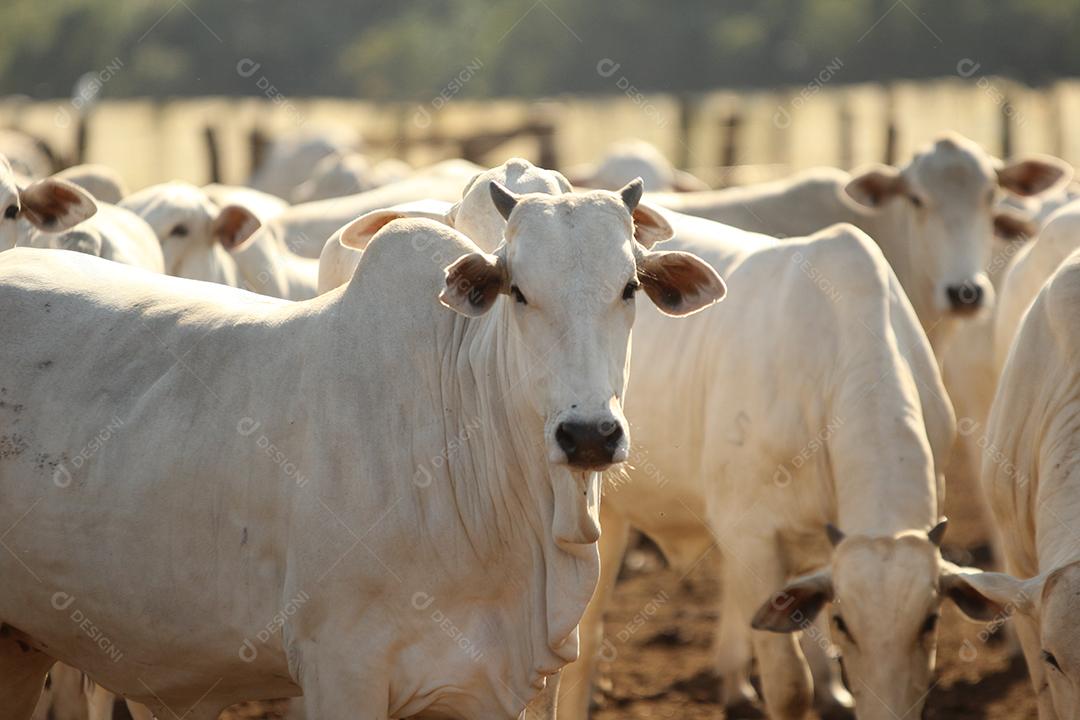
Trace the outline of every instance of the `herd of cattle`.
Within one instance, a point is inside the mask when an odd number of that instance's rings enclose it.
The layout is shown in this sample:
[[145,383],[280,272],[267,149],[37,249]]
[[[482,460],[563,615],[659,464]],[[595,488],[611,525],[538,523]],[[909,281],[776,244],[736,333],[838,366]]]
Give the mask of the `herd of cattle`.
[[[44,177],[12,148],[0,162],[0,718],[110,718],[116,692],[135,718],[210,720],[239,700],[291,697],[294,718],[587,718],[605,611],[633,528],[654,540],[674,567],[690,567],[715,546],[723,559],[716,663],[726,707],[758,706],[778,720],[802,719],[811,707],[852,708],[861,720],[918,717],[933,678],[938,610],[947,598],[977,622],[1013,621],[1044,720],[1080,718],[1080,253],[1080,206],[1068,164],[1045,156],[1002,162],[969,140],[948,133],[898,168],[812,171],[775,183],[710,191],[642,143],[620,143],[600,165],[562,174],[515,158],[488,169],[458,159],[415,170],[395,160],[376,165],[321,138],[281,140],[247,187],[166,182],[131,193],[107,166],[78,166]],[[1001,573],[954,565],[941,556],[946,468],[979,473]]]

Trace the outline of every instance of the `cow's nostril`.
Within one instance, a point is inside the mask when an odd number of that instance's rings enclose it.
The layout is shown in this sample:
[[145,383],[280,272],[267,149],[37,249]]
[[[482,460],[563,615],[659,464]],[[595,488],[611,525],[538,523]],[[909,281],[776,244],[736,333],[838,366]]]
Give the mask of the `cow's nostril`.
[[600,429],[605,438],[604,447],[613,455],[618,448],[624,433],[620,423],[612,421],[612,422],[601,423]]
[[960,283],[962,284],[947,286],[946,291],[947,297],[951,306],[955,309],[964,310],[977,308],[981,306],[983,299],[983,290],[981,286],[975,283]]
[[576,443],[574,437],[568,429],[566,423],[562,423],[556,429],[555,437],[560,449],[562,449],[569,459],[576,449]]

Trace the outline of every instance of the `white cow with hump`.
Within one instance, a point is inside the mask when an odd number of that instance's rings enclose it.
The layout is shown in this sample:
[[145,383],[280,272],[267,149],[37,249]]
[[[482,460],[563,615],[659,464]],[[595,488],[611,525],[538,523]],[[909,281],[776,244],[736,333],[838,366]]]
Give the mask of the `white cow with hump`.
[[[559,706],[560,718],[584,718],[587,711],[592,659],[601,641],[600,618],[620,563],[627,528],[632,525],[654,536],[675,565],[692,565],[711,544],[710,526],[738,551],[753,538],[744,525],[729,525],[722,512],[753,507],[747,525],[762,528],[761,567],[773,569],[768,578],[751,576],[738,557],[725,559],[726,588],[743,586],[746,596],[726,593],[719,641],[727,702],[749,700],[750,622],[758,605],[791,576],[826,565],[813,579],[824,593],[833,572],[853,626],[863,642],[890,641],[910,630],[918,645],[890,656],[860,657],[859,648],[842,640],[850,674],[897,707],[918,697],[905,694],[928,686],[934,640],[936,608],[950,581],[936,549],[941,529],[931,538],[926,531],[937,522],[944,460],[954,434],[953,416],[929,346],[896,280],[878,250],[855,228],[838,228],[819,239],[784,244],[698,218],[640,212],[637,232],[665,235],[669,220],[676,228],[675,248],[707,253],[739,280],[738,312],[725,307],[685,322],[686,333],[663,334],[659,317],[645,309],[640,321],[645,329],[633,358],[629,421],[647,438],[628,483],[608,488],[603,516],[602,583],[582,624],[582,660],[564,671]],[[557,176],[516,159],[482,174],[445,218],[482,244],[497,242],[500,218],[476,201],[476,184],[490,176],[546,185],[545,192],[563,192]],[[799,706],[806,686],[788,686],[785,681],[806,671],[790,638],[761,636],[767,662],[766,694],[770,709]],[[360,256],[340,247],[341,243],[359,248],[382,224],[414,212],[436,214],[437,206],[394,208],[367,214],[343,230],[341,242],[328,242],[323,256],[325,279]],[[795,394],[802,411],[795,413],[771,391],[779,378],[790,377],[792,356],[819,358],[818,366],[803,362],[806,390]],[[860,572],[889,589],[923,581],[928,595],[910,608],[857,585]],[[830,566],[825,524],[836,521],[850,533]],[[825,666],[814,667],[822,700],[843,701]],[[895,602],[901,621],[892,626],[873,623],[874,608],[889,612]],[[758,485],[737,480],[738,467],[765,478],[765,490],[752,500]],[[860,689],[860,717],[876,718],[875,699]],[[729,372],[760,380],[729,387],[718,380]],[[782,617],[771,617],[770,629],[798,630]],[[827,300],[828,293],[840,293],[852,309]],[[791,312],[816,322],[793,327]],[[663,349],[684,348],[676,360]],[[812,603],[796,605],[812,617]],[[831,424],[846,423],[833,438]],[[672,433],[687,438],[672,447]],[[840,465],[830,474],[827,456]],[[821,377],[833,378],[833,385],[821,386]]]
[[911,307],[879,249],[857,228],[840,224],[809,238],[779,243],[707,221],[667,214],[676,232],[670,246],[704,256],[724,272],[732,293],[724,307],[665,330],[647,309],[638,317],[627,414],[636,441],[626,480],[605,489],[600,585],[581,627],[582,661],[563,671],[559,718],[585,718],[592,672],[588,662],[602,646],[617,653],[617,644],[601,645],[603,607],[612,590],[629,528],[638,528],[655,540],[675,567],[688,569],[717,545],[722,565],[722,610],[716,648],[725,704],[740,706],[755,695],[747,680],[752,655],[757,658],[767,711],[772,718],[801,719],[812,704],[811,678],[793,631],[806,630],[812,642],[828,647],[829,641],[812,622],[826,607],[833,641],[840,647],[858,718],[891,720],[906,713],[917,716],[930,684],[936,643],[935,628],[941,601],[955,592],[958,570],[940,559],[943,468],[955,431],[953,415],[930,348]]
[[993,291],[985,270],[990,258],[994,234],[1008,238],[1031,234],[1033,227],[1013,211],[997,206],[1001,190],[1026,197],[1060,187],[1071,175],[1071,167],[1058,159],[1040,156],[1017,160],[1006,165],[988,155],[977,144],[958,135],[948,133],[918,153],[902,168],[878,166],[853,176],[838,169],[818,169],[776,182],[702,193],[662,194],[649,199],[674,210],[778,237],[808,235],[836,222],[850,222],[868,233],[879,246],[898,277],[939,358],[951,332],[962,318],[992,305]]
[[[14,720],[29,717],[48,668],[58,659],[159,713],[181,707],[192,720],[209,720],[232,701],[303,694],[309,717],[395,717],[512,718],[577,651],[577,625],[596,584],[600,471],[626,459],[629,437],[622,411],[635,292],[640,287],[670,315],[690,314],[720,299],[724,285],[712,268],[690,255],[651,250],[652,235],[635,241],[632,219],[642,187],[562,197],[514,194],[492,183],[492,198],[508,221],[504,243],[488,254],[447,226],[418,218],[388,224],[368,245],[349,285],[309,302],[291,303],[217,285],[153,276],[85,255],[17,249],[0,257],[0,371],[0,448],[0,519],[13,552],[0,556],[0,703]],[[117,658],[56,609],[74,606],[107,636]],[[452,621],[457,632],[443,633],[433,612]],[[89,459],[73,463],[95,441]]]
[[970,604],[989,607],[989,613],[1012,614],[1038,700],[1039,720],[1073,720],[1080,717],[1080,634],[1076,620],[1080,609],[1080,476],[1078,464],[1080,431],[1076,409],[1080,401],[1080,374],[1077,363],[1080,345],[1080,257],[1075,252],[1053,275],[1024,316],[1005,363],[990,415],[987,450],[983,463],[983,483],[1003,537],[1007,573],[989,573],[971,578]]

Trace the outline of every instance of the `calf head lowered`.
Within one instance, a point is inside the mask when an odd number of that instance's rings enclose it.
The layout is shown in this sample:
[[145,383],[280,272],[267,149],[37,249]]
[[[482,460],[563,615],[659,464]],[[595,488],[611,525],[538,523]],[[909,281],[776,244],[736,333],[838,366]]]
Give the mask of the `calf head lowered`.
[[[971,602],[970,579],[994,575],[952,565],[942,559],[939,549],[947,525],[944,520],[927,533],[907,531],[891,536],[846,535],[829,525],[828,535],[835,548],[830,564],[821,570],[795,579],[762,605],[751,622],[754,629],[775,632],[815,631],[814,619],[829,604],[832,641],[839,648],[859,720],[886,720],[901,717],[919,717],[930,687],[937,645],[936,630],[941,602],[947,597],[953,599],[961,610],[975,619],[991,619],[995,613]],[[829,638],[816,638],[819,642],[830,643]]]

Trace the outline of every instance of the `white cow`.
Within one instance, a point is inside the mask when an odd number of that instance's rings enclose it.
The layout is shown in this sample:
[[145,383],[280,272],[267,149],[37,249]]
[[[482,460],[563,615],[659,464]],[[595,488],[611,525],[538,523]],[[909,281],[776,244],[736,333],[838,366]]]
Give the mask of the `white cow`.
[[298,255],[315,259],[319,258],[327,239],[346,224],[368,212],[419,200],[434,200],[454,202],[461,197],[462,187],[486,168],[461,160],[443,161],[428,168],[421,169],[408,179],[359,194],[294,205],[265,225],[275,228],[275,236],[282,239],[288,248]]
[[969,604],[985,607],[985,615],[1004,617],[1012,614],[1037,696],[1039,720],[1073,720],[1080,717],[1080,640],[1075,619],[1080,611],[1080,513],[1080,491],[1077,440],[1080,436],[1076,408],[1080,400],[1080,380],[1076,359],[1080,350],[1080,258],[1074,253],[1041,290],[1022,321],[1004,367],[990,415],[988,442],[983,465],[983,482],[1004,540],[1007,574],[990,573],[970,578]]
[[67,229],[93,216],[96,211],[96,205],[93,199],[86,191],[66,181],[50,178],[29,182],[20,180],[5,157],[0,154],[0,252],[14,247],[19,239],[35,231],[56,232]]
[[1007,271],[1000,294],[999,306],[995,315],[993,356],[996,374],[1000,375],[1009,350],[1025,313],[1043,286],[1065,259],[1080,247],[1080,202],[1073,202],[1051,214],[1035,239],[1019,251]]
[[219,207],[235,204],[247,208],[264,224],[269,220],[285,211],[291,205],[286,201],[267,193],[243,186],[235,186],[216,183],[212,183],[201,187],[208,198]]
[[98,202],[96,214],[66,230],[58,232],[49,232],[28,227],[17,242],[17,246],[77,251],[160,273],[164,272],[164,260],[160,244],[152,228],[137,215],[129,210],[104,202]]
[[667,191],[684,192],[706,191],[710,189],[707,184],[690,173],[677,169],[656,146],[640,140],[627,140],[613,144],[599,162],[593,165],[584,165],[569,169],[567,173],[575,186],[615,190],[636,177],[642,177],[647,191],[663,192]]
[[167,274],[176,276],[238,286],[236,263],[228,251],[238,247],[259,228],[259,220],[250,210],[240,205],[217,206],[201,188],[183,182],[170,182],[145,188],[126,197],[120,206],[136,213],[150,225],[161,243]]
[[98,201],[112,204],[118,204],[128,193],[126,185],[118,172],[109,166],[97,164],[80,164],[65,169],[52,176],[58,179],[65,180],[81,187],[86,190]]
[[500,165],[476,175],[465,186],[460,200],[452,206],[448,201],[424,200],[369,212],[336,232],[325,243],[319,262],[318,293],[324,293],[347,282],[359,261],[360,251],[380,228],[397,218],[424,217],[442,222],[461,231],[480,247],[490,251],[499,245],[506,222],[490,202],[487,187],[492,180],[517,193],[543,193],[554,195],[572,192],[572,187],[565,177],[556,171],[540,168],[521,158],[511,158]]
[[388,159],[374,164],[362,153],[351,153],[343,154],[336,153],[322,158],[312,171],[310,177],[298,186],[292,196],[293,203],[301,203],[362,193],[388,184],[406,179],[412,174],[412,168],[402,161],[395,159]]
[[[722,559],[722,606],[717,651],[725,704],[740,705],[754,695],[746,679],[752,655],[756,656],[770,718],[802,718],[812,699],[810,676],[798,644],[788,633],[804,629],[819,651],[831,641],[812,621],[832,601],[828,624],[843,656],[859,719],[918,715],[932,676],[938,604],[949,591],[953,571],[939,555],[943,468],[955,431],[953,415],[930,348],[911,307],[878,247],[861,231],[841,224],[809,238],[780,243],[701,219],[668,215],[677,235],[670,245],[708,258],[727,278],[732,294],[723,307],[666,330],[647,309],[638,316],[627,413],[636,442],[626,481],[605,488],[600,585],[581,626],[582,662],[563,671],[560,718],[585,718],[591,673],[586,660],[619,652],[615,640],[601,644],[603,606],[612,590],[630,526],[653,538],[675,568],[689,569],[717,545]],[[831,530],[832,550],[825,530],[831,522],[843,531]],[[781,587],[782,602],[768,600]]]
[[1005,165],[985,153],[976,143],[950,133],[915,155],[903,168],[877,166],[854,176],[836,169],[813,170],[782,181],[709,192],[657,195],[649,198],[671,209],[778,237],[807,235],[835,222],[851,222],[869,234],[880,247],[899,278],[938,356],[958,320],[992,304],[993,291],[985,271],[995,233],[1006,238],[1031,230],[1012,211],[996,206],[1001,189],[1028,197],[1061,186],[1071,175],[1071,167],[1053,157],[1030,157]]
[[[421,218],[390,223],[368,245],[350,285],[308,302],[290,303],[220,286],[158,276],[79,254],[17,249],[0,258],[0,377],[0,524],[9,529],[0,563],[0,703],[14,720],[29,717],[49,665],[60,659],[160,714],[175,707],[193,720],[209,720],[231,701],[304,694],[307,714],[316,718],[516,717],[549,676],[577,655],[576,626],[597,580],[599,472],[628,455],[629,438],[621,409],[637,288],[673,315],[692,313],[720,299],[724,286],[712,268],[688,254],[657,252],[634,240],[631,214],[642,191],[638,183],[617,194],[518,197],[492,184],[492,199],[508,219],[505,244],[486,254],[452,228]],[[93,636],[68,616],[75,610],[94,624]]]
[[356,140],[352,133],[325,130],[317,132],[304,132],[277,138],[270,144],[265,158],[249,180],[248,185],[257,190],[274,195],[285,200],[291,199],[297,187],[309,177],[319,162],[326,156],[346,153]]
[[52,149],[41,139],[15,129],[0,129],[0,155],[6,157],[14,171],[26,184],[36,178],[43,178],[53,173],[57,168],[57,159]]

